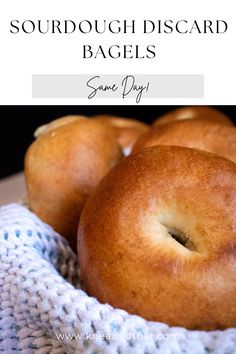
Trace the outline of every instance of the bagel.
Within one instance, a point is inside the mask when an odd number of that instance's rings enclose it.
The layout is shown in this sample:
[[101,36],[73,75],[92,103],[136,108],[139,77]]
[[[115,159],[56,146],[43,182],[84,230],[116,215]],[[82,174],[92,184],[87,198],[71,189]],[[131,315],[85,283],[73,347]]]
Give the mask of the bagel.
[[208,330],[236,326],[236,169],[236,164],[219,156],[198,150],[172,146],[155,146],[125,158],[106,175],[89,198],[82,213],[78,234],[78,251],[83,285],[90,295],[94,296],[103,303],[107,303],[152,321],[161,321],[173,326],[181,326],[191,329],[201,329]]
[[64,116],[60,118],[54,120],[48,123],[37,128],[35,132],[34,133],[34,137],[37,138],[43,134],[48,132],[56,128],[60,127],[78,120],[78,119],[82,119],[86,118],[84,116],[76,115],[67,115],[69,116]]
[[102,123],[89,119],[83,118],[47,131],[40,135],[29,148],[26,154],[25,161],[25,175],[30,209],[34,212],[44,221],[49,224],[58,232],[67,238],[73,249],[76,250],[77,240],[77,230],[79,218],[84,204],[88,196],[100,180],[109,170],[122,156],[121,150],[117,143],[116,139],[111,130],[107,129]]
[[148,132],[145,133],[139,138],[134,147],[132,153],[134,153],[145,147],[157,145],[170,145],[183,146],[200,149],[217,154],[236,162],[236,128],[215,123],[211,121],[204,121],[196,119],[187,120],[175,121],[151,128]]
[[221,112],[215,109],[208,107],[198,106],[192,107],[191,106],[187,107],[179,108],[164,115],[155,120],[153,124],[154,126],[158,126],[164,124],[174,121],[189,119],[197,119],[210,121],[215,122],[219,124],[226,125],[233,125],[232,121],[225,115]]
[[139,136],[148,130],[148,126],[144,123],[134,119],[130,119],[109,115],[97,115],[93,118],[103,123],[113,127],[114,130],[117,137],[117,140],[122,149],[125,156],[129,155],[132,149],[132,148]]

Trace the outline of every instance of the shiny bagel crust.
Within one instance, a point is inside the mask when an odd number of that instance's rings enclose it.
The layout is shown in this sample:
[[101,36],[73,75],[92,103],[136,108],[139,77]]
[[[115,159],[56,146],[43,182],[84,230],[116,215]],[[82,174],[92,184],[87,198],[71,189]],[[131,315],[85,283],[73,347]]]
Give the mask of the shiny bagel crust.
[[122,152],[116,141],[115,135],[101,123],[84,118],[75,121],[48,131],[38,137],[28,149],[25,159],[25,173],[29,202],[31,210],[37,214],[41,219],[52,226],[55,230],[63,235],[67,238],[74,249],[76,249],[77,228],[81,211],[88,196],[100,180],[117,162],[122,156]]
[[145,147],[159,145],[169,145],[182,146],[199,149],[214,153],[236,162],[236,128],[232,126],[225,126],[209,121],[204,121],[196,119],[189,120],[175,121],[151,128],[148,132],[144,133],[137,141],[133,149],[132,153],[139,151]]
[[148,126],[144,123],[133,119],[124,118],[116,116],[108,115],[97,115],[93,118],[103,123],[113,127],[117,138],[117,140],[123,151],[125,155],[129,155],[131,151],[133,146],[141,134],[148,130]]
[[80,119],[86,119],[86,117],[85,116],[75,115],[67,115],[69,116],[64,116],[54,120],[37,128],[35,132],[34,133],[34,137],[37,138],[43,134],[60,127],[76,121]]
[[[123,160],[109,172],[107,176],[102,180],[88,200],[82,214],[78,234],[78,251],[81,270],[81,277],[86,291],[103,303],[108,303],[117,308],[121,308],[152,321],[161,321],[173,326],[181,326],[191,329],[202,329],[206,330],[231,327],[236,325],[236,168],[234,163],[216,155],[189,148],[169,146],[155,146],[144,150]],[[173,233],[183,239],[182,244],[174,238]]]
[[210,107],[196,106],[195,107],[187,106],[188,107],[179,108],[168,113],[162,116],[155,120],[153,124],[154,126],[158,126],[164,124],[174,121],[192,119],[197,119],[210,121],[215,122],[219,124],[226,125],[233,125],[232,121],[224,114],[221,112],[217,110]]

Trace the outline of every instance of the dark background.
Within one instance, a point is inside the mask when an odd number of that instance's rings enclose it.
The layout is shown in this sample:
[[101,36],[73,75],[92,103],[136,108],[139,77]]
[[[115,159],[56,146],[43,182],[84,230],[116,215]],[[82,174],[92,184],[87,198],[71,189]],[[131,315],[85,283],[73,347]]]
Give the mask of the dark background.
[[[23,169],[23,165],[24,155],[27,148],[34,139],[33,137],[33,133],[37,127],[54,119],[64,115],[75,114],[88,115],[103,114],[111,114],[126,117],[135,118],[150,123],[159,116],[181,106],[141,106],[135,105],[137,106],[0,106],[1,128],[0,151],[1,160],[0,161],[0,178],[17,172]],[[236,124],[236,106],[211,106],[223,112],[231,118]]]

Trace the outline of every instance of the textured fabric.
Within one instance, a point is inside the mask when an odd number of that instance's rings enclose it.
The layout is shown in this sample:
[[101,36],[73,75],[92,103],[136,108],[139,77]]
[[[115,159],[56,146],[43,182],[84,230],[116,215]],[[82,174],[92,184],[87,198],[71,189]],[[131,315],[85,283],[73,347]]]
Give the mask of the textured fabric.
[[77,259],[64,239],[25,208],[16,204],[12,204],[0,208],[0,352],[5,353],[43,354],[82,353],[129,353],[145,354],[150,353],[172,354],[176,353],[199,354],[204,353],[231,354],[236,353],[236,329],[210,332],[188,331],[182,328],[171,328],[164,324],[148,322],[137,316],[130,315],[123,310],[115,309],[108,305],[102,305],[97,300],[86,295],[84,291],[80,290],[79,271]]

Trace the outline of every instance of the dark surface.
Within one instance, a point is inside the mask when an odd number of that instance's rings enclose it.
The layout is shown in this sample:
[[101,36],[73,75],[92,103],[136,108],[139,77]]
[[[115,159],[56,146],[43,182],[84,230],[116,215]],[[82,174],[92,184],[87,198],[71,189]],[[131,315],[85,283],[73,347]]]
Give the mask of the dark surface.
[[[64,115],[73,114],[89,115],[100,114],[111,114],[138,119],[150,123],[159,116],[173,109],[177,108],[177,106],[141,106],[135,105],[137,106],[0,106],[1,128],[0,150],[1,154],[0,174],[0,178],[17,172],[23,169],[23,159],[27,148],[33,140],[33,133],[37,127],[54,119]],[[236,106],[213,106],[226,114],[236,123]]]

